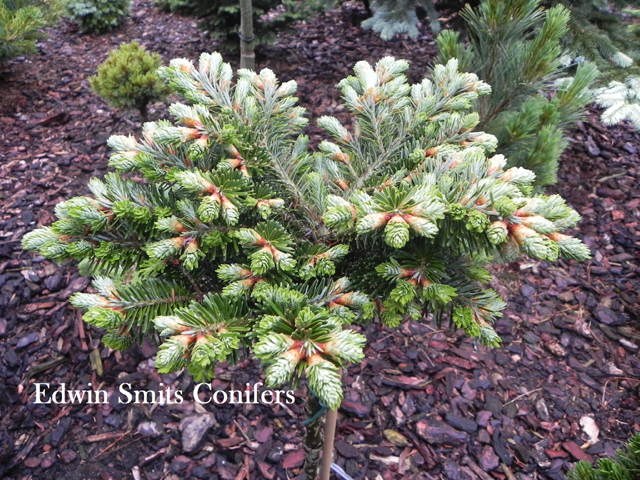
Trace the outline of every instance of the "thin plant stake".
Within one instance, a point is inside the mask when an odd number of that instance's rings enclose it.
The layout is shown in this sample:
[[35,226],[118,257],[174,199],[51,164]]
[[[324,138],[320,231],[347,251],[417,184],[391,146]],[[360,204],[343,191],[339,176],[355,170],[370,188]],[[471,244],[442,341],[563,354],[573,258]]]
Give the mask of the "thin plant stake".
[[325,427],[325,437],[324,441],[322,463],[321,462],[320,480],[329,480],[330,476],[333,453],[337,416],[337,410],[330,410],[326,412]]

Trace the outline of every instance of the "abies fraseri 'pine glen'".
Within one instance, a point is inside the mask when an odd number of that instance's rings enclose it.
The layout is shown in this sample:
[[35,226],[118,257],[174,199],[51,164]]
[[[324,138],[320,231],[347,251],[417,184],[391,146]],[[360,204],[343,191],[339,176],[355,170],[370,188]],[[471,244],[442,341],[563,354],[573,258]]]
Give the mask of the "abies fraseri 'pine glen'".
[[240,70],[234,84],[231,67],[216,53],[202,55],[198,66],[179,58],[159,73],[191,105],[173,104],[170,111],[177,120],[146,123],[140,140],[127,135],[110,137],[112,174],[90,180],[91,197],[77,197],[56,205],[57,222],[25,235],[23,246],[55,260],[78,259],[84,275],[93,275],[96,294],[76,293],[72,300],[90,324],[108,330],[102,339],[108,347],[121,349],[157,331],[162,339],[156,363],[160,373],[185,368],[199,381],[213,377],[215,363],[252,353],[266,364],[266,382],[270,387],[293,386],[305,375],[311,390],[327,407],[336,408],[342,400],[341,366],[361,360],[366,339],[349,325],[376,317],[392,328],[405,318],[448,315],[455,325],[484,344],[495,346],[501,341],[491,325],[506,305],[488,285],[492,275],[484,268],[493,257],[515,259],[520,253],[540,260],[589,259],[589,249],[577,239],[560,232],[577,224],[580,216],[558,196],[531,195],[534,173],[519,167],[506,169],[503,155],[490,155],[497,143],[494,136],[473,130],[480,118],[469,110],[476,97],[490,92],[490,87],[471,73],[459,73],[456,59],[435,67],[430,78],[411,86],[404,75],[408,62],[386,56],[375,65],[357,62],[353,75],[338,84],[353,121],[351,130],[327,115],[317,122],[328,134],[314,154],[301,132],[307,121],[295,101],[296,82],[279,83],[271,70]]

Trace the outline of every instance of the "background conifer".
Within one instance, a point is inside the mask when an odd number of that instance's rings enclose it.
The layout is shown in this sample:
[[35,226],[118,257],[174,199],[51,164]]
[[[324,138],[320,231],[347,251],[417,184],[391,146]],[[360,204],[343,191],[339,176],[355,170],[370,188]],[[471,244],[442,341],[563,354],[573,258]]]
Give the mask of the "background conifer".
[[569,11],[560,5],[544,11],[539,0],[484,0],[477,9],[466,7],[461,13],[467,23],[468,45],[462,44],[459,33],[449,30],[444,32],[436,39],[440,49],[438,61],[443,63],[451,58],[459,58],[463,69],[476,72],[480,78],[492,85],[492,93],[477,100],[475,107],[481,119],[481,127],[498,138],[498,151],[508,157],[510,165],[525,167],[535,172],[537,186],[555,183],[559,157],[566,146],[565,131],[583,116],[585,106],[593,99],[589,89],[598,72],[592,63],[582,63],[571,78],[561,65],[563,52],[561,39],[568,33]]
[[0,0],[0,64],[21,55],[33,53],[36,51],[36,41],[45,37],[44,27],[57,21],[62,11],[62,0]]
[[635,434],[624,447],[616,452],[616,456],[613,458],[600,459],[595,467],[585,461],[579,462],[567,473],[567,480],[632,480],[640,478],[640,435]]
[[130,0],[69,0],[66,4],[67,13],[72,20],[78,24],[80,31],[87,33],[105,33],[118,27],[130,13]]
[[158,76],[157,71],[161,64],[161,56],[156,53],[149,53],[136,42],[126,44],[121,44],[118,48],[111,51],[107,59],[99,66],[97,74],[89,78],[90,85],[93,91],[102,98],[111,106],[117,108],[134,108],[138,110],[142,121],[147,121],[147,104],[163,99],[170,91]]
[[570,11],[571,15],[566,34],[562,38],[563,49],[573,58],[583,58],[596,63],[601,74],[600,83],[605,84],[612,80],[621,80],[630,75],[638,76],[640,72],[637,63],[640,59],[640,34],[634,14],[636,9],[640,8],[640,0],[612,0],[608,1],[592,0],[543,0],[542,4],[548,8],[558,5],[562,5]]

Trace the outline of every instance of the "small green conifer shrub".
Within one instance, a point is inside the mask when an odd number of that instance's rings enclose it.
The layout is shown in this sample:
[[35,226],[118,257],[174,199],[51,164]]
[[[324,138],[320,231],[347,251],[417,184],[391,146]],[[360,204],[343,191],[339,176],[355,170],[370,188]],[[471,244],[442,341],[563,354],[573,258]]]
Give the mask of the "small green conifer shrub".
[[35,53],[36,49],[35,42],[44,37],[43,29],[47,23],[44,15],[41,9],[34,5],[26,4],[26,2],[21,2],[5,0],[0,0],[0,62],[4,62],[24,54]]
[[169,93],[169,89],[159,77],[157,71],[162,62],[160,55],[156,53],[149,53],[136,42],[121,44],[118,48],[111,51],[107,59],[98,68],[98,74],[89,78],[90,85],[93,91],[102,98],[111,106],[117,108],[134,108],[139,110],[142,122],[147,120],[147,107],[149,103],[163,99]]
[[296,82],[279,83],[272,71],[239,70],[237,81],[219,54],[202,54],[198,67],[181,58],[159,72],[190,105],[172,104],[170,111],[177,120],[146,123],[141,138],[114,135],[110,140],[112,173],[88,183],[93,196],[73,198],[56,206],[57,222],[24,235],[23,246],[55,260],[79,259],[82,274],[94,276],[95,294],[75,293],[72,304],[85,310],[84,320],[107,331],[102,342],[119,350],[157,332],[162,340],[155,362],[161,373],[186,368],[199,380],[212,378],[216,362],[253,354],[264,362],[268,386],[293,385],[306,376],[310,389],[328,408],[337,408],[342,400],[341,367],[361,360],[366,339],[349,325],[376,317],[393,328],[406,319],[448,315],[454,324],[484,344],[496,346],[501,341],[492,326],[506,304],[488,285],[492,275],[484,268],[493,256],[515,258],[522,254],[552,262],[560,256],[581,261],[590,257],[589,249],[577,239],[560,232],[577,224],[580,216],[558,196],[531,195],[534,173],[516,166],[505,170],[506,157],[492,154],[497,144],[495,136],[473,130],[480,118],[469,109],[478,96],[488,94],[491,88],[471,73],[459,73],[456,59],[435,67],[430,78],[411,86],[404,75],[409,63],[386,56],[375,65],[358,61],[352,75],[338,84],[354,121],[349,130],[336,118],[324,116],[318,122],[328,135],[313,154],[304,135],[304,109],[296,106]]
[[474,106],[479,115],[481,128],[498,137],[498,152],[509,158],[509,165],[527,168],[536,174],[536,187],[555,183],[559,158],[566,145],[564,133],[583,116],[586,106],[593,98],[589,88],[597,75],[596,66],[587,62],[580,65],[571,79],[561,65],[563,51],[561,39],[567,32],[569,11],[560,5],[544,11],[539,0],[483,0],[477,9],[466,7],[461,14],[467,23],[468,45],[463,45],[457,32],[443,31],[437,39],[440,50],[437,62],[445,62],[452,58],[458,58],[463,69],[476,72],[481,79],[492,85],[492,94],[477,99]]
[[640,476],[640,434],[635,434],[624,447],[616,452],[616,456],[611,459],[600,459],[595,467],[588,462],[583,461],[576,463],[573,469],[568,472],[567,476],[567,480],[637,480]]
[[54,25],[64,13],[66,0],[3,0],[5,4],[12,8],[21,8],[27,6],[33,6],[40,9],[48,25]]
[[67,13],[73,21],[77,23],[81,31],[87,33],[104,33],[119,27],[123,21],[130,13],[130,0],[71,0],[66,4]]

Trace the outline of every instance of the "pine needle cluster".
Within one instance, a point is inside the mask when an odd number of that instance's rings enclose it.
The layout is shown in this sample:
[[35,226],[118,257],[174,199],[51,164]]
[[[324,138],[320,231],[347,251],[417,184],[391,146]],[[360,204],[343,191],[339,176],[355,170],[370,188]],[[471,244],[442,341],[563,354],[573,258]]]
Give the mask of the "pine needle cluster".
[[483,129],[496,135],[498,139],[498,151],[509,158],[509,165],[525,167],[536,173],[536,186],[555,184],[559,158],[566,145],[564,132],[583,116],[585,107],[593,99],[589,87],[598,75],[594,64],[586,62],[580,65],[572,78],[568,77],[561,65],[563,54],[561,39],[568,33],[569,11],[560,5],[547,10],[541,9],[539,0],[484,0],[476,10],[468,6],[460,13],[467,23],[468,45],[463,44],[458,33],[446,30],[436,39],[440,49],[438,61],[445,62],[452,58],[459,58],[462,68],[476,72],[481,79],[492,85],[492,94],[479,98],[475,105]]
[[72,304],[87,310],[84,320],[108,331],[102,340],[111,348],[123,348],[157,331],[163,340],[155,362],[162,373],[186,368],[198,379],[212,378],[215,363],[253,353],[265,363],[267,383],[273,387],[307,378],[312,391],[328,406],[336,409],[342,398],[341,367],[362,358],[365,339],[349,325],[376,318],[395,327],[405,318],[446,317],[488,346],[500,341],[492,325],[506,304],[488,285],[492,275],[484,268],[492,256],[515,258],[520,254],[551,261],[561,256],[579,260],[589,258],[589,249],[577,239],[560,233],[576,224],[580,216],[558,196],[531,196],[534,173],[519,167],[506,168],[504,155],[491,155],[497,144],[495,136],[473,130],[480,118],[469,110],[479,95],[487,95],[491,88],[472,74],[459,72],[456,60],[434,67],[431,78],[411,86],[404,75],[408,62],[388,57],[374,65],[358,61],[352,75],[338,84],[346,106],[354,118],[351,130],[334,117],[322,117],[318,122],[328,135],[314,154],[301,130],[307,122],[295,101],[296,82],[279,83],[272,71],[239,70],[237,80],[219,54],[203,54],[197,67],[185,59],[174,60],[159,73],[189,104],[173,104],[170,110],[176,121],[146,123],[140,140],[127,135],[110,137],[112,174],[90,181],[91,197],[77,197],[56,206],[57,223],[26,234],[22,245],[54,260],[78,259],[83,272],[94,277],[95,294],[75,294]]
[[31,53],[35,53],[36,49],[35,42],[45,36],[43,30],[47,22],[41,8],[21,2],[2,0],[0,2],[0,63],[5,62],[23,54]]
[[636,64],[640,59],[640,30],[634,17],[638,15],[637,10],[640,6],[640,0],[612,0],[608,1],[594,0],[542,0],[543,5],[549,8],[556,5],[562,5],[570,11],[571,15],[567,32],[563,37],[563,47],[573,58],[586,59],[596,63],[601,73],[601,82],[606,83],[615,80],[620,81],[630,75],[640,75],[640,69]]
[[98,68],[97,75],[90,77],[89,82],[93,91],[102,98],[111,106],[117,108],[134,108],[139,110],[142,122],[147,120],[147,107],[149,103],[160,100],[168,94],[169,90],[158,76],[157,71],[162,61],[160,55],[156,53],[149,53],[136,42],[121,44],[118,48],[111,51],[107,59]]
[[575,464],[574,468],[567,473],[567,480],[635,480],[640,478],[640,435],[636,433],[629,441],[625,447],[617,451],[615,457],[611,459],[600,459],[595,468],[588,462],[579,462]]

